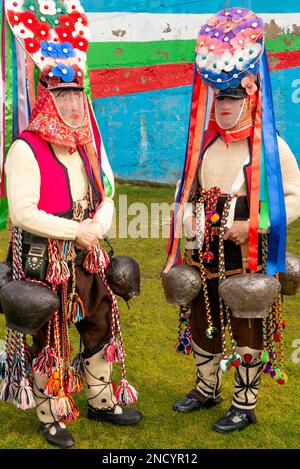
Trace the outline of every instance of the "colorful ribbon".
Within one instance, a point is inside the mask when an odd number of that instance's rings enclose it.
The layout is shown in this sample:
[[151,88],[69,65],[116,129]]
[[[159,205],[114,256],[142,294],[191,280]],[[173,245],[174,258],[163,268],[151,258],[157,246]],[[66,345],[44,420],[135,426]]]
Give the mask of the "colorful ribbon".
[[265,156],[268,193],[270,212],[270,230],[267,266],[266,272],[270,275],[274,275],[278,272],[285,272],[286,264],[286,216],[283,187],[276,129],[273,101],[270,76],[268,65],[267,54],[265,49],[260,64],[260,74],[262,90],[262,117],[263,137]]

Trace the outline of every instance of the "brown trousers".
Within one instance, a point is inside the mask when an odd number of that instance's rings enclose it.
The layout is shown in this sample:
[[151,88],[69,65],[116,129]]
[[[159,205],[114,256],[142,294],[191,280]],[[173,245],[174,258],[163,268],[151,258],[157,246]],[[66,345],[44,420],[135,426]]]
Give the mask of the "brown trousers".
[[[83,320],[76,323],[76,327],[79,332],[83,342],[84,348],[84,352],[87,353],[100,348],[111,336],[111,301],[109,293],[102,281],[101,277],[97,274],[90,274],[81,266],[76,266],[75,272],[76,274],[76,290],[80,297],[83,303],[85,312],[85,316]],[[47,329],[48,325],[45,325],[33,338],[34,353],[39,353],[46,343]]]
[[[218,278],[207,280],[207,285],[211,311],[211,315],[213,320],[213,325],[217,328],[218,332],[217,336],[210,340],[206,335],[206,330],[208,326],[206,316],[206,312],[203,291],[202,289],[200,293],[192,303],[191,310],[191,316],[190,320],[192,337],[194,342],[202,349],[210,353],[215,354],[222,352],[222,343],[218,287]],[[239,347],[243,347],[247,346],[253,349],[259,350],[263,349],[262,330],[262,319],[247,319],[235,318],[230,314],[231,323],[234,339]]]

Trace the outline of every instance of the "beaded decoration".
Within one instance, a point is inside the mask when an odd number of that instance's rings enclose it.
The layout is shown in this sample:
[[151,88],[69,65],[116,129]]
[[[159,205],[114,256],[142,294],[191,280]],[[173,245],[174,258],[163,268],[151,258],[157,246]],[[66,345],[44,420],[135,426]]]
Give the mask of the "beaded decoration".
[[[283,318],[283,312],[281,296],[280,293],[271,307],[269,315],[263,319],[262,323],[263,327],[263,344],[264,348],[260,358],[264,366],[263,369],[264,373],[267,374],[279,384],[286,384],[288,377],[284,370],[284,360],[283,337],[283,332],[286,326],[286,324]],[[262,235],[262,250],[263,270],[265,273],[266,267],[267,254],[268,246],[268,240],[266,235]]]

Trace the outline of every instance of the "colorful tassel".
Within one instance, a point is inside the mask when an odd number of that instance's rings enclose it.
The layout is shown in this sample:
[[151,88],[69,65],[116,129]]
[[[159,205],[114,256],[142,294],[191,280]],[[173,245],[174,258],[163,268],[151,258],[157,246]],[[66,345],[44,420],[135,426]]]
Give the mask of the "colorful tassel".
[[112,338],[104,347],[103,350],[103,359],[110,363],[116,363],[120,361],[120,352],[119,347],[115,339]]
[[134,387],[129,384],[126,379],[122,379],[116,393],[116,398],[119,404],[124,405],[133,404],[131,403],[136,403],[138,394]]
[[69,320],[70,320],[74,323],[81,321],[85,316],[84,308],[83,303],[80,297],[77,293],[73,291],[69,295],[67,303],[67,313]]
[[47,382],[44,390],[44,394],[49,397],[57,396],[59,393],[61,388],[60,383],[60,376],[58,371],[54,371],[50,377]]
[[3,380],[5,378],[5,374],[7,366],[7,353],[4,351],[3,350],[0,354],[0,380]]
[[32,371],[36,373],[41,375],[45,375],[47,374],[52,375],[54,371],[57,366],[58,359],[53,348],[51,346],[47,345],[39,354],[36,359],[34,366],[32,367]]
[[56,408],[57,416],[61,418],[63,422],[70,422],[76,420],[79,414],[79,412],[75,405],[73,400],[71,396],[70,395],[66,395],[63,389],[62,388],[59,392],[56,404]]
[[23,410],[25,410],[36,407],[36,406],[32,389],[29,381],[28,378],[23,378],[20,383],[20,385],[18,388],[15,398],[15,402],[17,407]]
[[108,266],[110,261],[108,255],[104,249],[98,244],[97,244],[95,248],[93,250],[89,251],[85,258],[83,266],[85,270],[86,270],[90,273],[96,273],[103,269],[105,270]]
[[72,367],[68,370],[67,386],[66,387],[68,393],[73,393],[80,392],[82,388],[82,378],[80,374]]

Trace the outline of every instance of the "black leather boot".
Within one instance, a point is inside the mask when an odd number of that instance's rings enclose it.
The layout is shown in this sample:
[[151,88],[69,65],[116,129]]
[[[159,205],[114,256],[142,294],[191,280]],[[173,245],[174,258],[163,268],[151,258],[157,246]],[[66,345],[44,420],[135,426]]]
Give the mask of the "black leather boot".
[[213,398],[208,398],[202,395],[197,389],[194,389],[189,393],[182,399],[176,402],[173,406],[173,410],[184,413],[189,413],[201,409],[207,409],[223,402],[223,400],[221,397]]
[[237,430],[242,430],[251,424],[256,423],[256,419],[255,415],[254,410],[241,409],[231,406],[227,414],[221,418],[215,423],[213,428],[218,432],[223,433],[230,433]]
[[44,435],[48,443],[57,447],[65,449],[72,447],[74,444],[74,440],[71,434],[67,429],[64,424],[59,422],[49,423],[50,424],[41,423],[41,431]]
[[92,420],[101,421],[106,421],[114,424],[121,425],[130,425],[137,424],[143,417],[142,413],[138,410],[134,408],[124,408],[117,405],[113,410],[107,409],[97,409],[92,407],[88,404],[88,418]]

